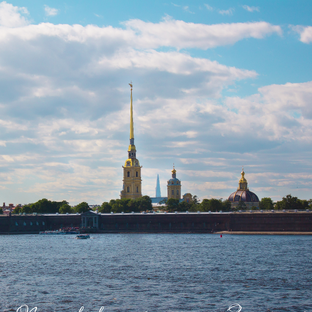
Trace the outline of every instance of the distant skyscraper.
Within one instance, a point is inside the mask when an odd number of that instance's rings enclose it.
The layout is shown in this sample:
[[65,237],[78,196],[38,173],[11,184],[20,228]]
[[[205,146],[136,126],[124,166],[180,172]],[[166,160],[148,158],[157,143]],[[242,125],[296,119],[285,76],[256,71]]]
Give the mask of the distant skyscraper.
[[157,177],[156,192],[156,198],[159,197],[161,197],[160,183],[159,179],[159,175],[157,173]]

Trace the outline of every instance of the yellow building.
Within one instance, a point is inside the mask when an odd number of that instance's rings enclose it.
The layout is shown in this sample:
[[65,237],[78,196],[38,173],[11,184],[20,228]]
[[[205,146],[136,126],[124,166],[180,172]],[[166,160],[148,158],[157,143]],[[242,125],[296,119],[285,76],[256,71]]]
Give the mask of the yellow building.
[[123,167],[123,189],[120,194],[121,198],[127,198],[134,199],[142,197],[142,191],[141,187],[142,183],[141,176],[141,168],[139,161],[136,157],[136,148],[134,144],[134,137],[133,114],[133,109],[132,88],[133,88],[132,84],[129,84],[131,89],[130,104],[130,144],[128,150],[128,158],[125,162],[125,164]]
[[173,166],[172,174],[172,178],[167,182],[167,191],[168,199],[172,198],[175,199],[181,199],[181,184],[180,180],[176,178],[176,170]]

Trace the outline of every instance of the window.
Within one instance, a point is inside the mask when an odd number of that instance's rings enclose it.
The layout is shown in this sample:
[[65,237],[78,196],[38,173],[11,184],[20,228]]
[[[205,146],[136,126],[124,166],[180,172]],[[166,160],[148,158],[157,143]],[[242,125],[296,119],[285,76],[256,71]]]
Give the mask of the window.
[[177,190],[177,195],[179,195],[179,190]]
[[172,195],[174,195],[174,190],[172,190]]
[[136,188],[136,192],[138,193],[139,192],[139,188],[137,186]]
[[130,190],[129,185],[127,188],[127,191],[129,194]]
[[130,177],[130,172],[128,170],[127,175],[127,177]]
[[138,172],[136,170],[136,177],[138,177]]

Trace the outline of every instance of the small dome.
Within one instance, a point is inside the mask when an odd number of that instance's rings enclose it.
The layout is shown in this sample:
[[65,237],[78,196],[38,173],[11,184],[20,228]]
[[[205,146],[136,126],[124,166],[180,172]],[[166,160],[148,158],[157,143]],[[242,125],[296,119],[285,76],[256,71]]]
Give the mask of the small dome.
[[180,180],[176,178],[172,178],[168,181],[168,185],[180,185]]
[[254,193],[248,190],[237,190],[230,195],[228,199],[231,202],[240,202],[238,201],[247,202],[259,202],[259,200],[258,196]]

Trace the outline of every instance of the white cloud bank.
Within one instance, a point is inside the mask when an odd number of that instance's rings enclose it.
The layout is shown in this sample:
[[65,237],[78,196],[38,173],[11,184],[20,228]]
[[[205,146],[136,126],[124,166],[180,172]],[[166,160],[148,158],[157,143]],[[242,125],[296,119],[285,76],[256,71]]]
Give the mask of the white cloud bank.
[[29,24],[29,23],[28,19],[24,16],[22,15],[27,15],[29,14],[28,10],[24,7],[17,7],[4,1],[0,3],[0,26],[9,27],[19,27],[24,26]]
[[[210,195],[225,197],[237,184],[235,172],[245,163],[247,174],[259,181],[255,186],[270,189],[274,195],[281,191],[275,186],[285,181],[285,175],[274,176],[268,186],[264,178],[255,175],[263,166],[272,170],[270,154],[262,154],[267,149],[282,154],[278,149],[282,144],[311,144],[311,82],[300,84],[273,85],[260,88],[258,93],[246,98],[236,97],[224,98],[223,91],[238,81],[257,78],[256,71],[227,66],[203,57],[196,57],[180,50],[190,48],[205,49],[233,44],[247,38],[261,39],[273,34],[282,35],[281,27],[264,22],[222,24],[210,25],[190,23],[167,18],[158,23],[145,22],[137,19],[126,21],[121,28],[43,23],[31,26],[23,14],[27,14],[26,8],[17,8],[3,1],[0,5],[1,30],[0,35],[0,154],[2,160],[0,167],[0,188],[5,189],[3,200],[16,203],[34,201],[44,197],[56,200],[68,199],[72,204],[85,200],[92,204],[118,197],[122,185],[121,166],[125,160],[128,141],[129,119],[129,95],[128,82],[132,80],[134,84],[135,133],[138,156],[143,166],[143,193],[154,195],[155,183],[153,176],[154,172],[161,172],[164,180],[169,176],[171,164],[175,162],[184,185],[194,189],[183,189],[204,197]],[[301,185],[309,185],[311,178],[305,177]],[[13,15],[15,21],[9,23],[8,14]],[[289,159],[278,161],[285,165]],[[219,168],[211,171],[211,165]]]

